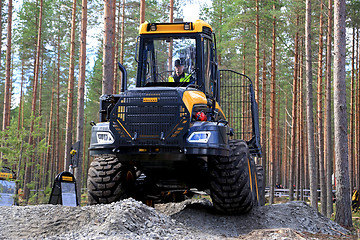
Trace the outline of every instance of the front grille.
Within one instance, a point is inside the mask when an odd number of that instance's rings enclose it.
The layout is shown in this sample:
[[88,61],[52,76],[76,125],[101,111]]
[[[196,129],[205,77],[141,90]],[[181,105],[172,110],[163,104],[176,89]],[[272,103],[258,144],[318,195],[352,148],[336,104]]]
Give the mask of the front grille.
[[120,98],[111,115],[112,116],[110,120],[115,131],[119,136],[121,144],[129,143],[130,138],[133,144],[142,145],[155,145],[164,143],[178,146],[181,133],[185,129],[184,124],[188,124],[188,113],[179,95],[176,90],[172,91],[133,91]]

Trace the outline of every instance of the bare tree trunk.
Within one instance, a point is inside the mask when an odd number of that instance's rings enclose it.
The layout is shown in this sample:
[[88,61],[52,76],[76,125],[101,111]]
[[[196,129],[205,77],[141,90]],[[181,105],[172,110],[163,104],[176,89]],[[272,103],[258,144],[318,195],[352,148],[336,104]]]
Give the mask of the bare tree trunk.
[[[47,141],[48,146],[50,146],[52,138],[51,139],[53,128],[53,124],[52,126],[53,119],[54,103],[55,87],[54,80],[53,82],[51,98],[51,101],[49,117],[49,125]],[[43,176],[44,176],[42,180],[43,184],[44,187],[46,188],[48,184],[48,178],[49,180],[48,173],[50,163],[51,155],[51,151],[52,147],[49,147],[46,152],[46,156],[45,163],[43,170]]]
[[303,50],[304,42],[304,38],[300,36],[299,43],[299,61],[298,74],[298,78],[299,86],[298,84],[299,99],[299,103],[300,113],[298,117],[300,120],[300,140],[299,153],[300,151],[302,156],[300,177],[301,179],[301,184],[300,188],[301,194],[301,200],[304,201],[304,191],[303,191],[308,184],[308,166],[306,136],[306,123],[304,120],[304,100],[303,102],[304,96],[303,86],[304,80],[304,66],[303,62],[304,57]]
[[113,89],[114,75],[114,51],[115,51],[113,43],[114,43],[115,36],[114,31],[115,33],[114,18],[114,12],[113,7],[114,9],[116,0],[104,0],[104,7],[105,8],[104,15],[104,34],[103,47],[104,45],[103,52],[103,73],[102,94],[112,94]]
[[[119,52],[120,32],[120,25],[121,5],[120,0],[117,7],[117,14],[115,13],[116,11],[116,7],[114,9],[114,19],[116,22],[117,23],[114,22],[115,29],[115,47],[114,66],[114,76],[113,93],[116,94],[116,93],[120,92],[121,87],[121,83],[120,85],[118,85],[119,76],[120,76],[117,63],[119,62]],[[118,91],[117,87],[119,86],[119,91]],[[115,0],[115,4],[116,6],[116,1]],[[117,18],[117,22],[116,20]]]
[[[125,33],[124,35],[125,27],[125,0],[123,0],[122,7],[122,16],[121,33],[121,42],[120,59],[120,63],[123,64],[124,60],[124,43],[125,43],[124,39]],[[122,84],[123,83],[119,82],[119,89],[121,92],[121,88]],[[121,78],[122,80],[122,75]]]
[[[276,149],[275,142],[276,137],[275,126],[275,114],[276,98],[275,100],[276,90],[275,83],[276,75],[275,77],[276,71],[275,59],[276,57],[276,16],[273,16],[273,24],[272,45],[272,49],[271,68],[271,72],[270,95],[270,127],[269,148],[270,152],[269,157],[270,169],[269,167],[270,179],[270,185],[269,183],[270,191],[270,198],[269,203],[272,204],[274,203],[274,189],[275,171],[274,167],[275,163],[275,158],[276,154],[275,153]],[[273,5],[273,11],[277,8]]]
[[[266,112],[266,89],[267,83],[266,85],[267,80],[266,75],[266,52],[264,48],[263,52],[263,56],[262,83],[262,102],[261,129],[261,133],[262,153],[262,163],[261,163],[264,170],[264,186],[266,186],[266,178],[267,180],[266,173],[266,162],[267,150],[266,145],[267,141],[266,134],[266,122],[267,117]],[[264,190],[264,194],[265,192],[265,188],[263,188]]]
[[346,14],[345,9],[346,0],[335,0],[334,9],[334,122],[335,144],[335,161],[336,169],[335,173],[336,177],[336,212],[335,221],[341,225],[347,227],[352,227],[351,201],[350,196],[348,165],[348,153],[347,130],[346,94],[346,72],[345,68],[346,64],[346,29],[345,18]]
[[304,124],[304,107],[303,95],[304,97],[303,90],[303,84],[304,80],[303,75],[303,39],[301,36],[300,40],[300,44],[299,51],[300,52],[299,56],[298,79],[298,93],[299,101],[298,105],[299,111],[298,117],[299,121],[299,140],[298,151],[300,156],[301,156],[299,165],[300,171],[299,177],[300,179],[299,185],[300,193],[300,201],[304,201],[305,176],[305,172],[307,168],[305,163],[307,158],[306,149],[305,147],[306,145],[304,140],[306,139],[305,134],[306,130]]
[[[0,33],[2,33],[3,29],[2,25],[3,26],[2,16],[0,19]],[[3,6],[3,2],[1,0],[0,2],[0,13],[2,13]],[[2,48],[2,41],[0,41],[0,56],[2,56],[2,50],[1,52]],[[1,57],[0,60],[0,71],[1,69],[1,65],[2,67],[1,61]]]
[[354,89],[355,85],[355,27],[353,27],[353,31],[352,52],[352,60],[351,81],[351,87],[350,108],[350,115],[349,136],[349,140],[348,138],[349,146],[349,166],[350,186],[350,190],[352,191],[354,187],[354,177],[355,173],[354,168],[354,97],[355,93]]
[[[86,180],[84,182],[83,180],[83,185],[82,187],[86,188],[87,183],[86,178],[87,180],[87,168],[84,167],[88,165],[86,164],[89,159],[88,158],[86,162],[86,152],[87,146],[86,142],[87,138],[86,127],[84,129],[83,145],[82,156],[83,161],[82,162],[82,179]],[[85,124],[87,121],[87,119],[85,115]]]
[[306,56],[306,71],[307,93],[306,101],[307,103],[307,114],[308,148],[309,169],[310,177],[310,195],[311,193],[310,202],[312,207],[317,210],[318,201],[317,192],[317,173],[315,153],[314,140],[314,131],[313,108],[313,95],[312,90],[313,92],[312,81],[312,68],[311,45],[311,0],[306,0],[306,11],[305,32],[305,36],[306,42],[305,40]]
[[356,32],[358,33],[356,34],[357,42],[356,46],[357,52],[357,59],[358,69],[356,72],[356,80],[357,78],[356,85],[357,93],[356,98],[355,109],[356,113],[355,120],[356,125],[355,126],[355,153],[357,153],[355,159],[357,176],[356,187],[356,189],[360,189],[360,153],[359,155],[360,149],[360,49],[359,40],[360,36],[359,28]]
[[[275,147],[276,151],[275,172],[275,184],[280,184],[281,182],[281,159],[281,142],[280,137],[281,133],[280,128],[280,106],[278,106],[277,109],[277,116],[276,123],[277,121],[276,128],[276,145]],[[280,87],[279,90],[277,91],[280,91]]]
[[326,116],[325,139],[325,151],[324,149],[325,154],[327,169],[326,177],[327,189],[327,217],[330,218],[333,211],[332,177],[333,170],[332,157],[332,137],[331,139],[332,134],[331,117],[332,116],[331,109],[331,60],[332,52],[331,48],[332,36],[332,0],[328,0],[328,22],[327,39],[326,68],[326,89],[325,93],[326,103],[325,107],[326,109]]
[[10,111],[11,91],[11,87],[10,89],[11,81],[11,52],[12,30],[12,13],[13,9],[12,0],[9,0],[8,9],[8,14],[7,35],[7,41],[6,62],[6,68],[5,73],[6,71],[5,82],[4,96],[3,117],[3,122],[2,129],[5,130],[10,124]]
[[[36,173],[37,179],[35,179],[36,185],[36,194],[38,191],[38,189],[40,189],[42,181],[40,180],[42,176],[40,175],[42,174],[41,169],[44,165],[43,164],[43,157],[42,155],[41,157],[39,153],[36,153],[35,159],[35,165],[39,165],[40,167],[38,170],[36,167],[34,172]],[[39,83],[39,93],[38,91],[39,99],[39,104],[38,117],[41,118],[42,116],[42,95],[43,75],[43,56],[42,51],[40,48],[41,54],[40,74]],[[40,141],[40,136],[38,136],[35,145],[39,143]],[[40,130],[42,127],[42,120],[40,120],[39,125]],[[46,128],[46,124],[45,123],[45,128]],[[45,137],[47,136],[43,136],[41,137]],[[46,133],[46,129],[45,130]],[[37,195],[38,198],[38,194]]]
[[284,134],[283,152],[282,156],[283,166],[282,185],[285,187],[283,188],[287,188],[287,185],[286,187],[288,176],[287,178],[288,166],[288,125],[287,116],[288,112],[287,108],[288,104],[288,97],[286,96],[285,118],[284,123],[285,127],[284,131],[283,135]]
[[[298,38],[299,34],[300,33],[296,32],[295,37],[295,47],[294,66],[293,89],[292,94],[293,92],[292,112],[291,145],[291,150],[289,166],[289,200],[292,201],[294,200],[294,180],[295,168],[296,148],[296,134],[297,112],[297,91],[298,93],[297,85],[298,85],[297,81],[298,75],[297,77],[298,71]],[[297,16],[296,22],[296,26],[298,26],[299,21],[299,17]]]
[[320,186],[321,192],[320,196],[321,198],[321,213],[326,216],[327,212],[326,203],[326,188],[324,158],[324,149],[323,120],[323,100],[322,102],[323,96],[323,82],[322,78],[323,64],[322,58],[323,60],[323,1],[321,0],[320,3],[320,11],[319,42],[318,62],[317,87],[317,124],[318,132],[317,130],[318,142],[318,146],[319,168]]
[[356,189],[360,190],[360,153],[359,155],[360,147],[360,121],[359,123],[360,115],[360,91],[359,93],[360,85],[360,59],[359,38],[359,30],[357,30],[356,33],[356,58],[357,62],[356,65],[358,66],[357,69],[355,79],[356,77],[355,89],[356,87],[355,102],[355,132],[354,151],[356,154],[354,155],[354,159],[357,178],[355,185],[356,185]]
[[140,0],[140,24],[144,23],[145,21],[145,0]]
[[[38,85],[39,71],[40,49],[41,43],[42,21],[43,0],[40,0],[39,22],[38,27],[37,47],[36,52],[35,65],[35,69],[32,98],[32,105],[31,116],[35,118],[36,114],[36,109],[37,91]],[[26,165],[25,171],[24,182],[24,196],[26,200],[27,201],[28,201],[30,194],[30,190],[27,185],[31,182],[31,171],[33,160],[32,161],[33,156],[31,156]],[[33,144],[33,139],[32,134],[34,130],[34,119],[32,119],[31,122],[30,126],[29,141],[29,145],[32,146]]]
[[[21,115],[21,114],[23,111],[23,92],[24,76],[24,59],[22,59],[21,64],[22,62],[21,71],[21,78],[20,95],[19,109],[18,116],[18,128],[16,129],[20,130],[22,120]],[[0,19],[0,23],[1,25],[1,21]],[[0,28],[1,30],[1,26]]]
[[256,0],[256,21],[255,28],[256,32],[255,35],[256,39],[255,52],[255,99],[258,103],[259,101],[259,65],[260,57],[259,50],[260,52],[259,41],[259,4],[259,0]]
[[[57,94],[57,101],[56,120],[56,130],[57,128],[55,139],[55,148],[54,153],[55,151],[54,157],[55,155],[54,162],[54,171],[56,171],[59,169],[60,161],[60,111],[60,66],[61,54],[60,35],[60,28],[59,30],[57,40],[57,86],[56,90]],[[53,179],[53,175],[51,175],[51,182]]]
[[73,122],[73,106],[74,84],[74,79],[75,51],[75,42],[76,20],[76,0],[73,0],[72,11],[71,35],[70,53],[69,74],[68,80],[67,99],[67,104],[66,127],[65,141],[64,164],[64,171],[67,171],[70,165],[71,158],[70,153],[72,144]]
[[296,200],[299,201],[300,199],[300,191],[301,187],[300,184],[301,180],[301,176],[300,176],[303,169],[301,167],[301,163],[303,159],[303,152],[302,145],[303,147],[302,136],[302,123],[303,117],[302,119],[303,100],[303,96],[302,79],[297,78],[299,79],[297,80],[298,86],[297,85],[298,93],[297,95],[298,97],[297,101],[298,103],[297,109],[296,132],[296,166],[295,176],[296,196]]
[[[78,88],[77,111],[77,124],[76,141],[80,141],[79,151],[81,151],[84,144],[83,140],[84,132],[84,104],[85,84],[86,62],[86,44],[87,22],[87,0],[82,0],[82,8],[81,31],[80,55],[80,58]],[[78,161],[77,168],[75,168],[75,177],[77,181],[77,189],[78,199],[81,199],[82,175],[82,165],[83,157],[81,153],[79,153],[79,157]]]
[[[168,52],[168,67],[169,75],[171,75],[172,68],[172,64],[173,58],[172,60],[173,52],[173,43],[172,38],[169,43]],[[169,22],[172,23],[173,23],[173,15],[174,1],[172,0],[170,0],[169,18]]]

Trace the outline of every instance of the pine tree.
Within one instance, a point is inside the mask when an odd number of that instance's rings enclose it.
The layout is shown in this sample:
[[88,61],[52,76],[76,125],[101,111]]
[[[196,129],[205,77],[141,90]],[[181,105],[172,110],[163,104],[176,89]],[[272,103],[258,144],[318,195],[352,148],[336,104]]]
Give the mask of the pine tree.
[[352,227],[352,221],[351,206],[349,182],[348,161],[347,123],[346,102],[346,72],[345,68],[346,64],[346,45],[345,6],[346,4],[344,0],[335,0],[334,3],[334,122],[335,144],[335,162],[336,166],[335,170],[336,184],[336,212],[335,221],[345,227]]
[[315,158],[314,135],[313,107],[313,97],[312,90],[313,92],[312,83],[312,68],[311,45],[311,0],[306,0],[306,17],[305,38],[306,60],[306,72],[307,92],[306,96],[307,108],[307,130],[308,138],[307,136],[308,144],[309,171],[310,175],[310,198],[311,206],[316,209],[318,205],[317,188],[317,171]]

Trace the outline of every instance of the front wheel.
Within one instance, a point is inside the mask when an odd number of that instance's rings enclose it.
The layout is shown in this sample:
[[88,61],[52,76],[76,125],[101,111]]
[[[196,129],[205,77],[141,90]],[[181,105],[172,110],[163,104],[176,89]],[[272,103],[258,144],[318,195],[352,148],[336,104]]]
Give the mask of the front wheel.
[[88,203],[91,205],[95,204],[110,203],[118,201],[126,198],[131,197],[136,176],[135,171],[132,167],[127,167],[123,166],[115,155],[109,154],[105,154],[101,155],[97,155],[91,163],[88,173],[87,185],[88,191]]
[[249,168],[248,159],[249,161],[249,150],[247,145],[244,141],[238,140],[231,140],[230,143],[231,152],[229,157],[211,157],[209,160],[210,186],[210,193],[215,209],[222,213],[229,214],[242,214],[251,210],[254,204],[254,200],[250,185]]

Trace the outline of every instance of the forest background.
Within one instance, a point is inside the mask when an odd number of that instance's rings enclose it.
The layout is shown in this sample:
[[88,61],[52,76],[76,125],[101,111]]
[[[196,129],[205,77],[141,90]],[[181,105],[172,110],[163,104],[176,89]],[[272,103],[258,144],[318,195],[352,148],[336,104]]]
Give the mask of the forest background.
[[[80,52],[83,5],[85,1],[45,0],[1,1],[0,30],[1,34],[0,83],[0,97],[3,101],[0,107],[2,113],[0,139],[3,165],[10,166],[16,173],[19,187],[25,189],[26,202],[30,204],[47,202],[55,176],[63,170],[68,170],[69,156],[69,146],[77,141],[76,129],[81,73],[81,59],[85,56]],[[189,4],[200,5],[200,18],[210,23],[216,36],[220,69],[232,69],[247,75],[253,80],[259,109],[263,158],[258,160],[266,168],[267,184],[272,192],[276,184],[295,191],[297,199],[303,199],[302,189],[310,189],[311,177],[308,155],[308,119],[306,98],[305,55],[305,25],[306,7],[304,1],[237,0],[183,1],[174,0],[172,8],[169,0],[150,0],[145,2],[145,20],[149,22],[169,22],[169,12],[173,8],[174,19],[183,19]],[[332,212],[332,193],[335,169],[333,108],[332,96],[335,90],[332,85],[333,27],[332,1],[312,0],[310,29],[312,66],[314,135],[314,168],[316,173],[316,185],[321,191],[321,211],[329,217]],[[88,155],[91,126],[90,121],[98,122],[99,98],[102,93],[103,66],[104,1],[88,0],[87,5],[87,39],[84,102],[84,124],[82,151],[81,176],[78,182],[86,189],[87,170],[91,160]],[[346,91],[350,188],[360,189],[360,48],[359,43],[360,1],[350,0],[346,2]],[[134,49],[140,21],[140,1],[117,0],[115,10],[115,45],[114,62],[121,62],[127,69],[131,86],[136,76],[136,64],[134,58]],[[113,93],[119,93],[120,74],[115,70]]]

